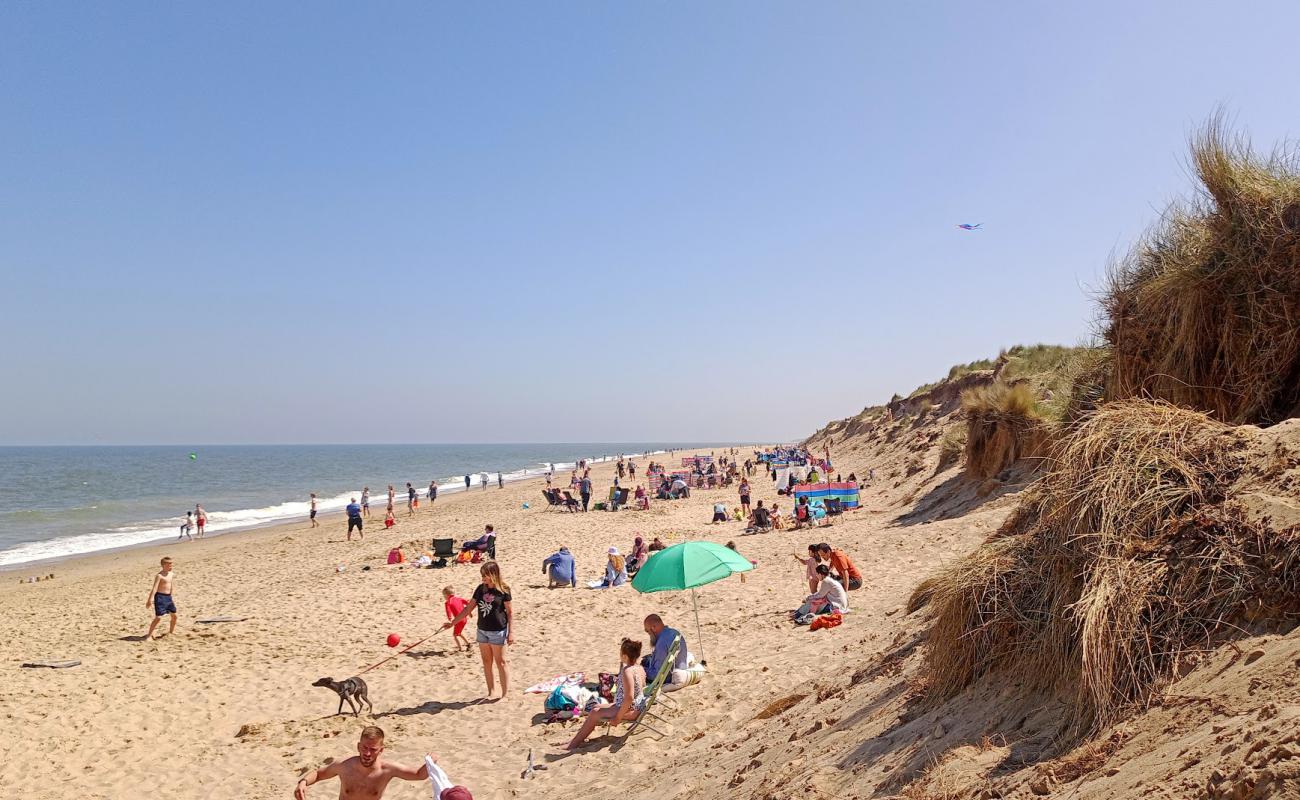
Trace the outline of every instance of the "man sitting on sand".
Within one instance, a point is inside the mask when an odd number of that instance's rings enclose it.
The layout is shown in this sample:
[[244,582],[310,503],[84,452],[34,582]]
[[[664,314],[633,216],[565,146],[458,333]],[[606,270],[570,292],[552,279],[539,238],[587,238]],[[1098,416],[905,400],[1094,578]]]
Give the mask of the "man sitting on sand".
[[863,585],[862,576],[860,572],[852,561],[844,551],[832,548],[828,543],[822,542],[817,547],[821,560],[828,563],[834,578],[842,584],[846,590],[853,591],[859,589]]
[[[680,632],[665,625],[659,615],[651,614],[644,619],[644,630],[649,636],[654,649],[651,654],[642,659],[642,665],[645,670],[647,683],[654,683],[660,670],[666,668],[671,670],[662,682],[666,685],[673,683],[671,671],[687,670],[687,645]],[[678,648],[674,661],[670,664],[666,663],[669,649],[674,640],[679,640]]]
[[543,562],[543,573],[549,576],[549,588],[555,588],[567,585],[571,588],[576,587],[576,563],[568,548],[562,545],[557,552],[547,557]]
[[[427,762],[416,769],[384,761],[383,756],[385,731],[376,726],[368,726],[362,730],[357,747],[358,755],[325,766],[309,772],[298,781],[294,794],[295,800],[306,800],[308,787],[323,780],[336,777],[340,780],[339,800],[355,798],[382,798],[390,781],[395,778],[408,781],[420,781],[429,779],[428,763],[436,762],[437,758],[432,752],[426,756]],[[440,788],[438,800],[472,800],[471,794],[463,787]],[[447,777],[439,771],[441,779]]]

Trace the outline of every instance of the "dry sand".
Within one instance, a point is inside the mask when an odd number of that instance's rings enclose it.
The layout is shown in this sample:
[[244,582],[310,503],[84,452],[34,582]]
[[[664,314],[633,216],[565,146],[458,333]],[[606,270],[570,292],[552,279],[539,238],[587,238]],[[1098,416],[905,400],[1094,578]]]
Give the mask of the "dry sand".
[[[478,798],[861,798],[1083,798],[1300,797],[1300,690],[1294,681],[1300,638],[1291,625],[1248,636],[1208,654],[1153,704],[1089,742],[1062,742],[1060,703],[989,679],[937,707],[925,705],[921,660],[928,634],[923,613],[905,611],[910,590],[936,567],[973,549],[1001,523],[1017,498],[1018,479],[973,483],[940,459],[943,431],[957,423],[951,402],[936,410],[836,437],[831,449],[842,472],[877,470],[862,507],[826,529],[741,536],[741,523],[709,526],[712,502],[737,500],[735,489],[696,491],[688,501],[656,502],[650,512],[567,514],[545,510],[538,481],[449,496],[387,533],[376,516],[365,543],[346,543],[338,516],[314,531],[302,524],[101,556],[55,567],[52,583],[0,584],[0,632],[5,642],[0,780],[7,798],[136,798],[161,788],[174,798],[284,798],[304,770],[353,753],[359,728],[375,722],[389,732],[388,756],[414,764],[427,749]],[[709,671],[703,683],[677,692],[664,739],[639,735],[624,746],[598,735],[576,755],[560,752],[576,724],[542,724],[542,696],[521,694],[527,685],[570,671],[614,671],[620,638],[642,636],[643,615],[656,611],[681,630],[699,655],[688,593],[546,589],[540,561],[562,543],[574,550],[582,580],[599,578],[609,545],[627,549],[636,535],[735,541],[758,566],[743,585],[735,576],[698,592]],[[488,521],[498,526],[498,559],[514,591],[515,645],[508,649],[513,689],[504,701],[476,706],[485,689],[478,657],[455,653],[445,632],[366,675],[376,714],[335,717],[336,697],[309,684],[324,675],[342,679],[392,653],[383,643],[390,631],[413,643],[444,621],[439,589],[446,583],[467,595],[477,583],[477,568],[400,569],[381,565],[391,545],[434,537],[474,538]],[[790,555],[821,539],[848,550],[867,579],[842,627],[817,632],[791,625],[786,615],[807,592],[803,569]],[[149,621],[144,602],[160,553],[176,557],[180,630],[156,643],[134,641]],[[31,658],[78,658],[82,666],[60,671],[19,669]],[[530,747],[548,768],[527,782],[519,777]],[[427,785],[395,783],[387,797],[427,798]],[[195,617],[217,614],[249,615],[246,622],[201,627]],[[778,499],[760,473],[754,499]],[[597,494],[609,484],[611,465],[596,469]],[[319,785],[309,796],[335,797],[337,785]]]
[[[8,644],[2,706],[6,717],[0,783],[24,798],[137,797],[165,785],[169,797],[287,797],[301,771],[352,752],[359,728],[372,722],[387,729],[389,757],[414,763],[425,750],[437,751],[450,774],[482,797],[571,795],[578,787],[587,797],[654,796],[640,767],[662,764],[682,742],[705,740],[749,720],[775,690],[796,687],[861,637],[879,638],[884,617],[910,589],[916,574],[947,555],[947,547],[905,548],[906,530],[881,540],[867,510],[823,531],[741,537],[742,523],[708,526],[714,501],[736,502],[736,488],[696,491],[689,500],[654,503],[650,512],[568,514],[547,510],[537,480],[446,496],[385,532],[380,515],[371,518],[365,542],[344,542],[342,518],[329,516],[315,531],[304,523],[86,558],[42,569],[58,575],[53,582],[17,585],[18,571],[0,589],[0,634]],[[703,683],[675,694],[681,703],[666,741],[639,736],[617,754],[608,752],[612,739],[595,738],[582,753],[564,757],[555,745],[573,735],[573,724],[541,724],[542,697],[522,694],[524,687],[560,673],[614,671],[621,637],[642,637],[643,615],[655,611],[684,632],[698,655],[689,593],[640,594],[633,590],[546,589],[540,561],[562,543],[573,549],[582,581],[600,578],[609,545],[628,550],[635,536],[739,542],[740,551],[760,564],[744,585],[735,577],[699,590],[700,611],[710,672]],[[323,675],[343,679],[392,653],[383,642],[392,631],[409,643],[434,631],[444,620],[440,587],[449,583],[464,597],[478,584],[475,566],[420,570],[384,566],[386,552],[395,544],[441,536],[472,538],[490,521],[499,530],[498,558],[514,592],[515,645],[507,650],[513,686],[503,702],[475,705],[485,690],[479,657],[456,653],[446,632],[366,675],[376,715],[335,717],[336,695],[309,684]],[[869,587],[854,594],[855,610],[842,630],[813,634],[789,624],[785,615],[806,593],[802,567],[789,554],[823,537],[847,548],[867,574]],[[144,603],[160,555],[175,557],[178,633],[155,642],[136,641],[150,619]],[[35,658],[76,658],[84,663],[69,670],[19,669],[20,662]],[[529,747],[551,768],[526,784],[519,778]],[[195,618],[226,614],[250,617],[244,622],[200,626]],[[394,784],[389,797],[425,797],[426,786]],[[773,484],[759,473],[754,498],[774,502]],[[595,469],[598,497],[609,484],[612,464]],[[322,785],[311,796],[332,797],[337,787]]]

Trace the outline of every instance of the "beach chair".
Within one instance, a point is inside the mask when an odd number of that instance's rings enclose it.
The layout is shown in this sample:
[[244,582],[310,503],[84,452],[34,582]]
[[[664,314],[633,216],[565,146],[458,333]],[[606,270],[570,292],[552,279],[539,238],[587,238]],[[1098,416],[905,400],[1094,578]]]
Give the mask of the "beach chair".
[[563,491],[564,503],[567,509],[572,512],[576,512],[581,505],[579,501],[572,496],[571,492],[566,490],[567,491]]
[[434,563],[441,561],[443,566],[447,566],[447,558],[456,558],[456,541],[453,539],[433,539],[433,553]]
[[642,694],[646,699],[644,708],[620,739],[620,744],[624,743],[637,731],[643,727],[664,739],[665,734],[652,726],[647,720],[651,718],[661,723],[667,724],[667,720],[652,711],[656,703],[662,700],[672,700],[666,694],[662,694],[664,682],[672,673],[671,665],[675,662],[678,649],[682,642],[681,637],[677,637],[670,646],[666,656],[664,664],[655,680],[643,690]]
[[563,500],[560,496],[559,491],[555,489],[542,491],[548,502],[548,510],[551,510],[555,508],[564,508],[565,504]]

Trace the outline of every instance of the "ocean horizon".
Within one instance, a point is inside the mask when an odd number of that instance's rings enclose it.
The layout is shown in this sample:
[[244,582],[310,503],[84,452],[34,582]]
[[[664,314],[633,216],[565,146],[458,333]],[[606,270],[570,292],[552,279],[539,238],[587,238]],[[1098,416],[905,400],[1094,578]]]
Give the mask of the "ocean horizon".
[[0,446],[0,569],[18,568],[25,564],[175,539],[186,512],[201,503],[208,517],[207,535],[219,535],[308,517],[310,492],[316,492],[320,514],[340,511],[368,485],[372,504],[382,513],[388,484],[393,484],[403,504],[408,480],[424,499],[430,480],[436,480],[440,494],[465,491],[465,475],[471,475],[471,488],[479,489],[481,472],[508,482],[544,475],[549,465],[557,472],[572,470],[579,460],[604,461],[623,455],[642,458],[675,450],[739,446],[734,444],[679,442],[617,442],[609,443],[448,444],[178,445],[54,445]]

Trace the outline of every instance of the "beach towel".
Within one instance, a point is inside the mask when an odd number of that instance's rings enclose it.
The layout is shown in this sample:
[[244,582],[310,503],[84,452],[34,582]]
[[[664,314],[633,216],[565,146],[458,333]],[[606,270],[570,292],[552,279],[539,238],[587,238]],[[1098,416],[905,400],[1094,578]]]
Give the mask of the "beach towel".
[[809,626],[810,630],[827,629],[835,627],[842,624],[842,616],[839,611],[826,615],[819,615],[813,620]]
[[539,693],[537,694],[549,693],[555,689],[566,684],[581,684],[585,679],[585,672],[576,672],[564,675],[558,675],[548,680],[534,685],[524,690],[524,693]]
[[434,762],[432,758],[426,755],[425,762],[428,778],[431,784],[433,800],[473,800],[471,793],[465,787],[453,784],[445,772]]

